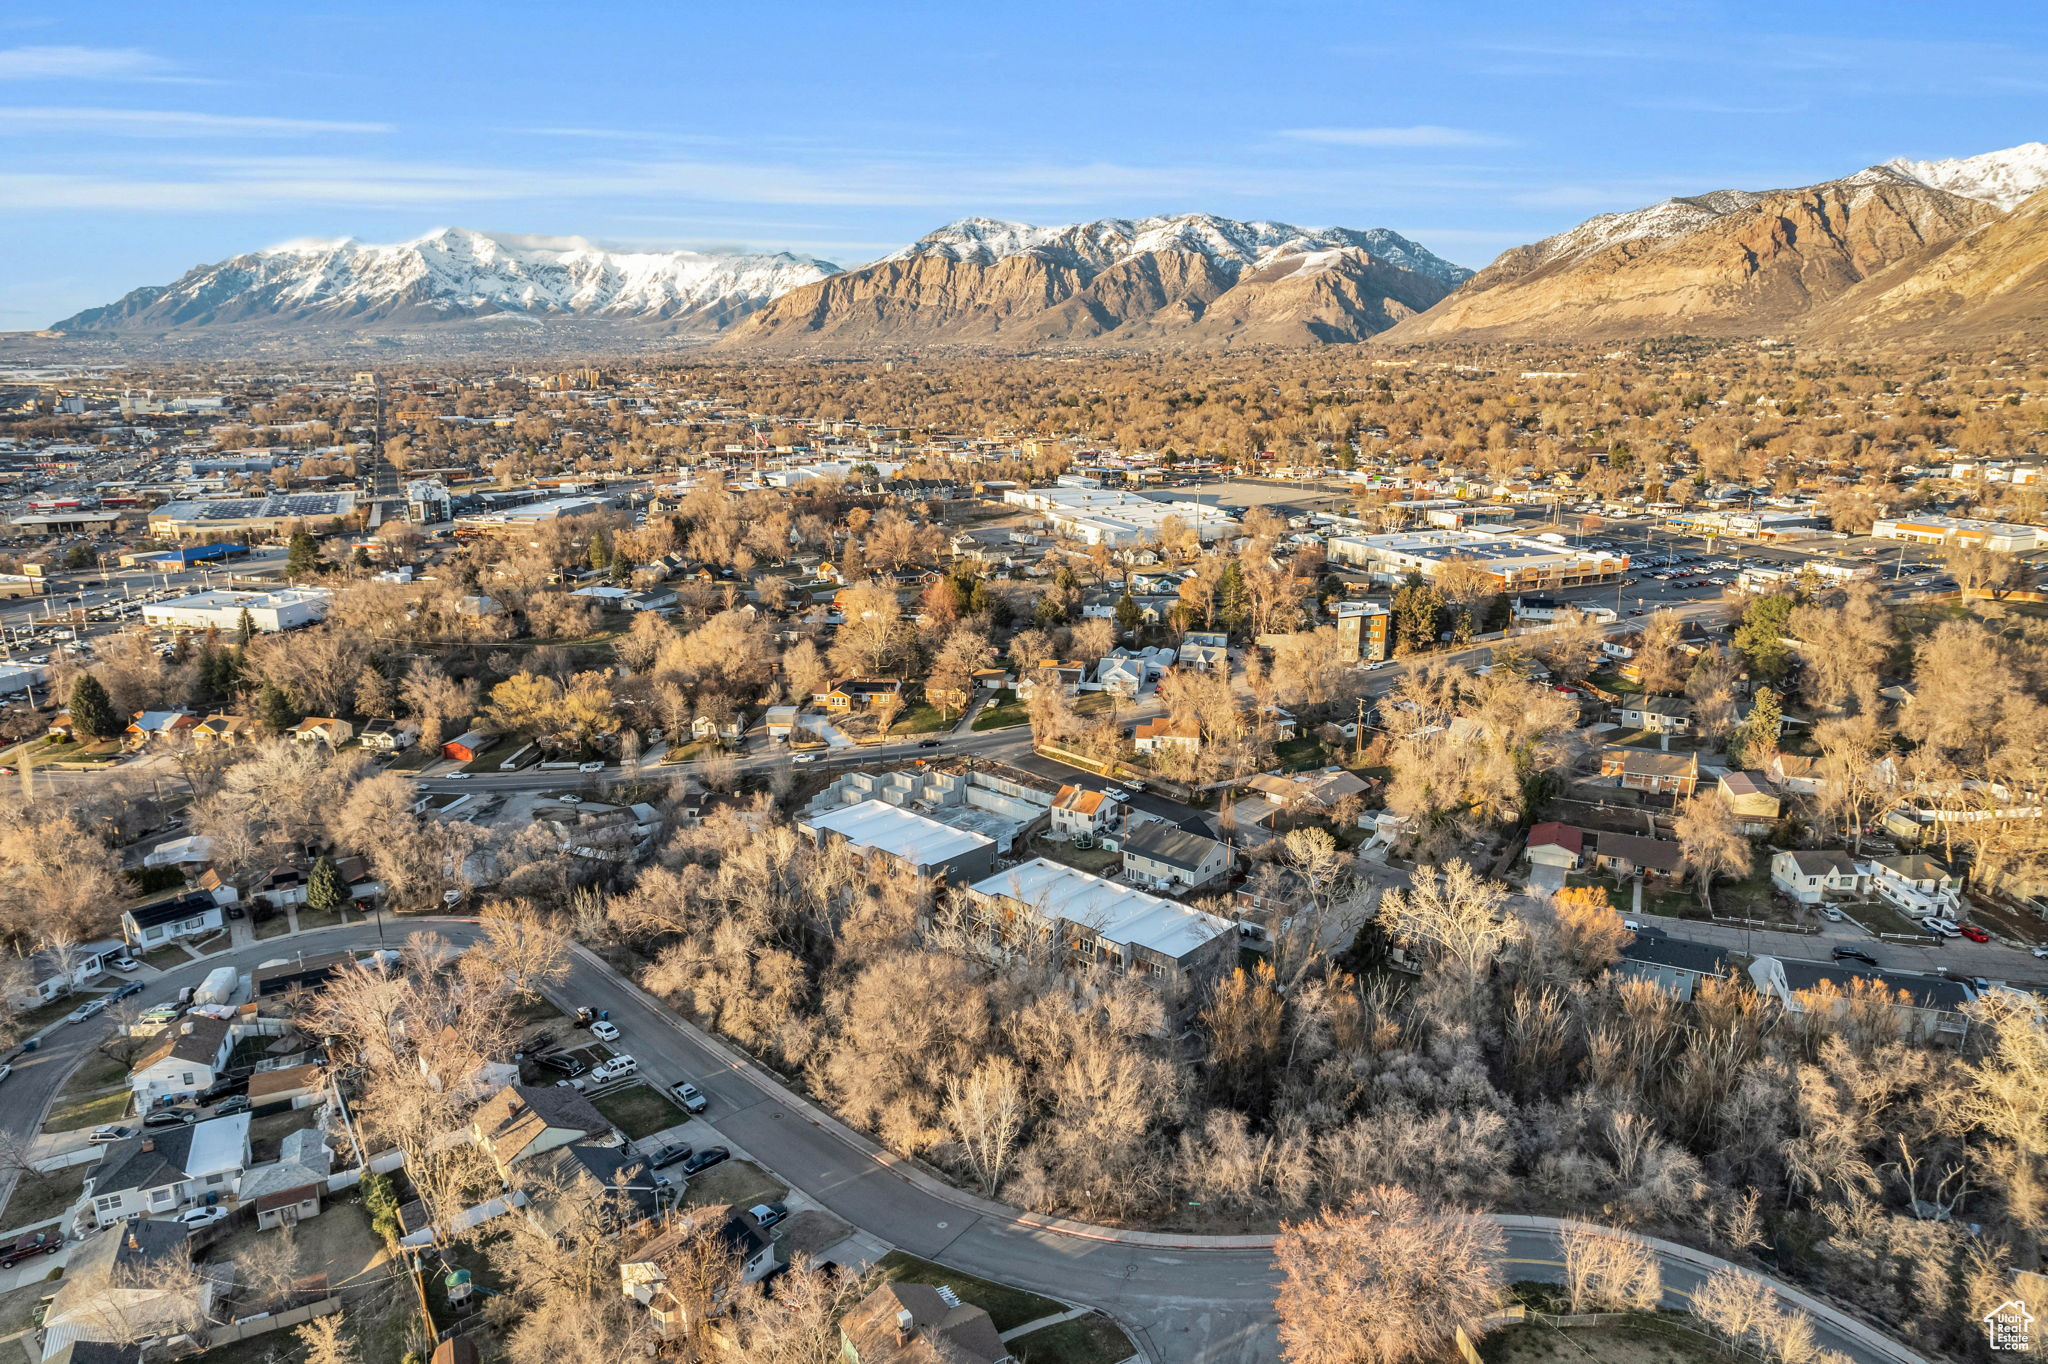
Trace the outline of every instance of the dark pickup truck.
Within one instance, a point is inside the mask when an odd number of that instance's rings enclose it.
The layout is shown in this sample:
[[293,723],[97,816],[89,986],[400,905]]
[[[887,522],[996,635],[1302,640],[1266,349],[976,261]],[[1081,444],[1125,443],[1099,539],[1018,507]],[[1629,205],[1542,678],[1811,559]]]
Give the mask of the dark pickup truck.
[[0,1268],[10,1268],[37,1254],[53,1254],[62,1249],[64,1243],[62,1237],[39,1232],[22,1236],[3,1252],[0,1252]]

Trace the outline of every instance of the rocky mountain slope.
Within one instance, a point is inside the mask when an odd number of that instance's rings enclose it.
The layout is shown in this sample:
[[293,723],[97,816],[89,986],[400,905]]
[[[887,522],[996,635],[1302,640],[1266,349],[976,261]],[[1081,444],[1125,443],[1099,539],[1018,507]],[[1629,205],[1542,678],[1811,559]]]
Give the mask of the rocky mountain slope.
[[462,229],[443,229],[412,241],[382,246],[348,241],[287,244],[194,269],[168,286],[139,288],[112,304],[80,313],[55,325],[62,332],[154,332],[229,324],[253,327],[404,325],[511,314],[539,317],[592,317],[659,323],[675,331],[715,331],[783,292],[837,272],[833,264],[788,254],[722,255],[683,251],[638,253],[605,251],[579,239],[493,235]]
[[1974,307],[1963,289],[1989,286],[1990,267],[1956,268],[1951,286],[1915,291],[1906,286],[1911,276],[1955,246],[2005,221],[2013,206],[2048,184],[2048,146],[2037,143],[1981,156],[1938,162],[1893,161],[1811,188],[1763,192],[1731,190],[1669,200],[1634,212],[1600,215],[1565,233],[1506,252],[1424,316],[1404,320],[1382,338],[1391,343],[1444,340],[1606,340],[1681,333],[1708,335],[1826,334],[1860,312],[1856,300],[1894,292],[1892,308],[1917,314]]
[[947,225],[881,261],[790,291],[734,328],[721,344],[792,349],[949,343],[1032,349],[1072,344],[1117,345],[1340,342],[1361,340],[1436,303],[1469,273],[1388,230],[1300,229],[1287,224],[1184,215],[1042,227],[972,217]]

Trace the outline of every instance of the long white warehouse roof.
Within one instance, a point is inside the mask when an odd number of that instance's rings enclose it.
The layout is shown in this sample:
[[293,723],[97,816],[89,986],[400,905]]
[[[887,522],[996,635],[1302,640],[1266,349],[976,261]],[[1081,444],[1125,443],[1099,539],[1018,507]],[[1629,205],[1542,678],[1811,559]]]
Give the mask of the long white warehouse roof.
[[958,828],[879,800],[867,800],[801,821],[811,829],[838,833],[856,845],[875,848],[919,867],[936,865],[981,848],[994,847],[992,838]]
[[1038,857],[973,884],[972,892],[1010,898],[1035,908],[1039,913],[1086,925],[1108,941],[1139,945],[1177,960],[1231,929],[1227,921],[1166,899]]

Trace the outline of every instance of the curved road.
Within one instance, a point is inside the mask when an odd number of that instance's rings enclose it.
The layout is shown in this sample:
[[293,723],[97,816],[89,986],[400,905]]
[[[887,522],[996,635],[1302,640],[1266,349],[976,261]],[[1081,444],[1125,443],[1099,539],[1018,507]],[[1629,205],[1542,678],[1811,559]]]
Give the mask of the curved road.
[[[785,1088],[774,1077],[680,1018],[579,946],[557,1003],[609,1009],[648,1078],[662,1084],[689,1078],[712,1101],[706,1120],[768,1168],[850,1224],[915,1254],[987,1277],[1108,1310],[1125,1323],[1153,1361],[1247,1364],[1277,1358],[1270,1238],[1127,1233],[1035,1216],[964,1193],[904,1164]],[[58,1025],[39,1050],[21,1056],[6,1087],[0,1130],[30,1140],[62,1081],[109,1028],[102,1019],[82,1025]],[[152,976],[142,998],[157,1003],[224,963],[245,971],[267,961],[379,943],[374,926],[358,923],[275,939]],[[1813,1317],[1820,1343],[1864,1364],[1925,1364],[1913,1352],[1795,1290],[1780,1287],[1781,1296]],[[1559,1277],[1557,1221],[1504,1216],[1510,1277],[1552,1281]],[[1669,1305],[1684,1307],[1691,1289],[1719,1262],[1688,1248],[1657,1242]],[[435,931],[462,945],[481,935],[472,921],[455,919],[387,920],[391,942],[412,931]]]

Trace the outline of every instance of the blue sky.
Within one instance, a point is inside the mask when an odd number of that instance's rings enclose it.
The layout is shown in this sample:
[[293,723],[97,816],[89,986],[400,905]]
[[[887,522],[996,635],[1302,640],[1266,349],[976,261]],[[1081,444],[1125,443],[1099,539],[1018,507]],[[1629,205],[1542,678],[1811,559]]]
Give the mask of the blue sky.
[[2036,4],[1661,3],[1550,6],[1488,3],[1152,4],[585,3],[168,4],[13,1],[0,19],[0,329],[35,326],[243,250],[305,236],[399,240],[441,225],[584,236],[611,245],[793,249],[856,265],[953,218],[974,213],[1042,222],[1195,210],[1316,225],[1387,226],[1469,266],[1594,214],[1729,185],[1756,188],[1812,183],[1894,156],[1962,156],[2048,136],[2048,10]]

